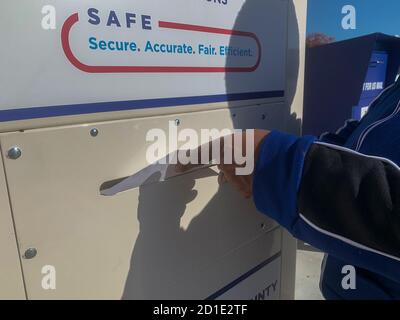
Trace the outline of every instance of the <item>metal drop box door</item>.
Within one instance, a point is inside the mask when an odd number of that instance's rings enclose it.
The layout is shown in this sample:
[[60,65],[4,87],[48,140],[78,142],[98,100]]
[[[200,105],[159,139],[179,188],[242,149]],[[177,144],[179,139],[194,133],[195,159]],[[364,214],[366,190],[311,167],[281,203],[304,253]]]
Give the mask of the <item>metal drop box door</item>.
[[[275,223],[256,211],[252,201],[244,201],[228,186],[218,187],[216,173],[204,179],[200,173],[129,191],[112,198],[99,196],[99,187],[101,183],[117,176],[126,176],[146,165],[145,152],[147,145],[142,143],[148,130],[155,127],[167,129],[171,116],[72,126],[61,128],[31,130],[1,135],[2,151],[18,146],[23,153],[19,159],[10,159],[3,153],[19,245],[22,255],[28,248],[37,248],[37,255],[32,259],[21,259],[28,299],[203,299],[229,293],[219,291],[239,277],[268,260],[274,267],[268,272],[270,277],[258,279],[259,288],[248,287],[242,292],[231,296],[250,299],[273,282],[277,286],[269,298],[279,298],[281,282],[281,258],[284,239],[283,232]],[[215,128],[232,126],[227,110],[180,115],[181,126],[200,130],[202,124],[206,123]],[[53,266],[56,271],[56,290],[45,290],[42,286],[43,266]],[[273,115],[282,105],[257,107],[258,125],[263,124],[262,113],[276,124],[280,121]],[[245,108],[235,116],[244,119],[251,109]],[[94,126],[98,131],[98,137],[92,137],[89,133]]]

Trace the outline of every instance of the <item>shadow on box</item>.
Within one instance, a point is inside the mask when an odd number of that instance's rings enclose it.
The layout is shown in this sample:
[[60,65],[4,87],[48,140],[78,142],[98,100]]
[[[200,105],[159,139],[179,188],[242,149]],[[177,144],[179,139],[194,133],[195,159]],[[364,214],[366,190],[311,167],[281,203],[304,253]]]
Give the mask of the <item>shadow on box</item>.
[[[139,203],[137,214],[140,225],[140,231],[132,252],[130,268],[126,281],[122,299],[192,299],[191,295],[185,294],[188,283],[193,280],[192,274],[187,274],[187,270],[194,270],[203,264],[207,257],[217,257],[221,247],[234,247],[236,234],[241,231],[241,226],[238,222],[249,218],[249,214],[257,214],[251,200],[244,200],[228,185],[220,186],[218,191],[206,206],[191,222],[187,229],[183,230],[180,226],[180,220],[185,212],[187,205],[197,197],[198,191],[194,189],[196,180],[208,174],[203,171],[162,183],[144,186],[140,190]],[[288,50],[289,59],[291,64],[286,91],[286,102],[284,108],[274,109],[269,112],[262,129],[280,129],[296,133],[300,132],[301,121],[297,118],[296,114],[291,114],[290,107],[296,91],[299,62],[299,54],[298,50]],[[263,1],[255,0],[247,0],[238,14],[234,29],[239,30],[250,30],[255,18],[260,24],[259,28],[268,27],[263,10],[264,6]],[[226,76],[226,92],[240,92],[241,85],[240,75],[229,72]],[[242,121],[240,115],[232,106],[231,112],[234,125],[238,129],[254,128],[254,123]],[[288,32],[299,41],[299,33],[297,21],[288,24],[295,29]],[[234,47],[238,45],[236,37],[232,37],[230,45]],[[272,0],[270,5],[272,12],[279,1]],[[294,3],[289,1],[289,12],[294,12]],[[289,14],[289,19],[296,19],[295,14]],[[196,279],[205,282],[209,279]],[[228,58],[227,65],[231,63]]]

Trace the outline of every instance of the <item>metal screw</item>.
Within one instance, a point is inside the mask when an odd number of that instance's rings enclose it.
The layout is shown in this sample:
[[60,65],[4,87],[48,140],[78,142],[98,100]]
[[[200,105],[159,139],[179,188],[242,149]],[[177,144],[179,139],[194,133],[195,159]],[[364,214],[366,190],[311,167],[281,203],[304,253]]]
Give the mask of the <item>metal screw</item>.
[[181,124],[181,123],[180,119],[176,119],[175,121],[175,125],[178,126]]
[[30,248],[26,250],[24,254],[24,258],[27,259],[32,259],[36,257],[37,253],[37,249],[35,248]]
[[93,128],[92,130],[91,128],[90,135],[93,137],[97,137],[99,132],[97,128]]
[[261,223],[261,229],[263,229],[263,231],[266,227],[265,223]]
[[21,157],[22,153],[21,149],[19,147],[15,146],[10,149],[9,148],[8,154],[8,158],[13,159],[11,160],[15,160]]

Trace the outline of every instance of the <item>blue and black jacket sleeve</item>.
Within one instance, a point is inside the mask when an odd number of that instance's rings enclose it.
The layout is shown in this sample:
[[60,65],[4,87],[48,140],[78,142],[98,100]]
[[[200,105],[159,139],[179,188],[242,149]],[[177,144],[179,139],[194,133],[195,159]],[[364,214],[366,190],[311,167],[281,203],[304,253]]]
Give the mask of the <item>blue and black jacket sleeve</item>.
[[296,237],[348,263],[380,274],[395,281],[400,281],[400,168],[390,160],[366,156],[345,148],[317,141],[313,136],[300,138],[275,131],[266,137],[260,149],[254,177],[254,200],[258,209],[278,222]]

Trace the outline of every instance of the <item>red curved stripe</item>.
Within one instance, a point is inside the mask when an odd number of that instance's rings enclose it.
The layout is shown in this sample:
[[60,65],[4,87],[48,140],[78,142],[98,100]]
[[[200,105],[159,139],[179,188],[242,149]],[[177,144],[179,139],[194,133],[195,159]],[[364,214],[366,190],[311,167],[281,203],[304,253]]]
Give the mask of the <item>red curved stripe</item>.
[[253,33],[226,29],[214,28],[202,26],[184,24],[161,21],[159,23],[159,27],[162,28],[200,32],[248,37],[250,37],[256,41],[258,48],[258,59],[255,65],[251,67],[195,67],[173,66],[94,66],[86,65],[78,60],[72,51],[69,40],[70,32],[72,28],[79,20],[78,13],[75,13],[66,20],[62,28],[61,34],[62,46],[65,54],[70,63],[80,70],[89,73],[217,73],[240,72],[252,72],[256,70],[260,64],[262,51],[260,42],[257,36]]

